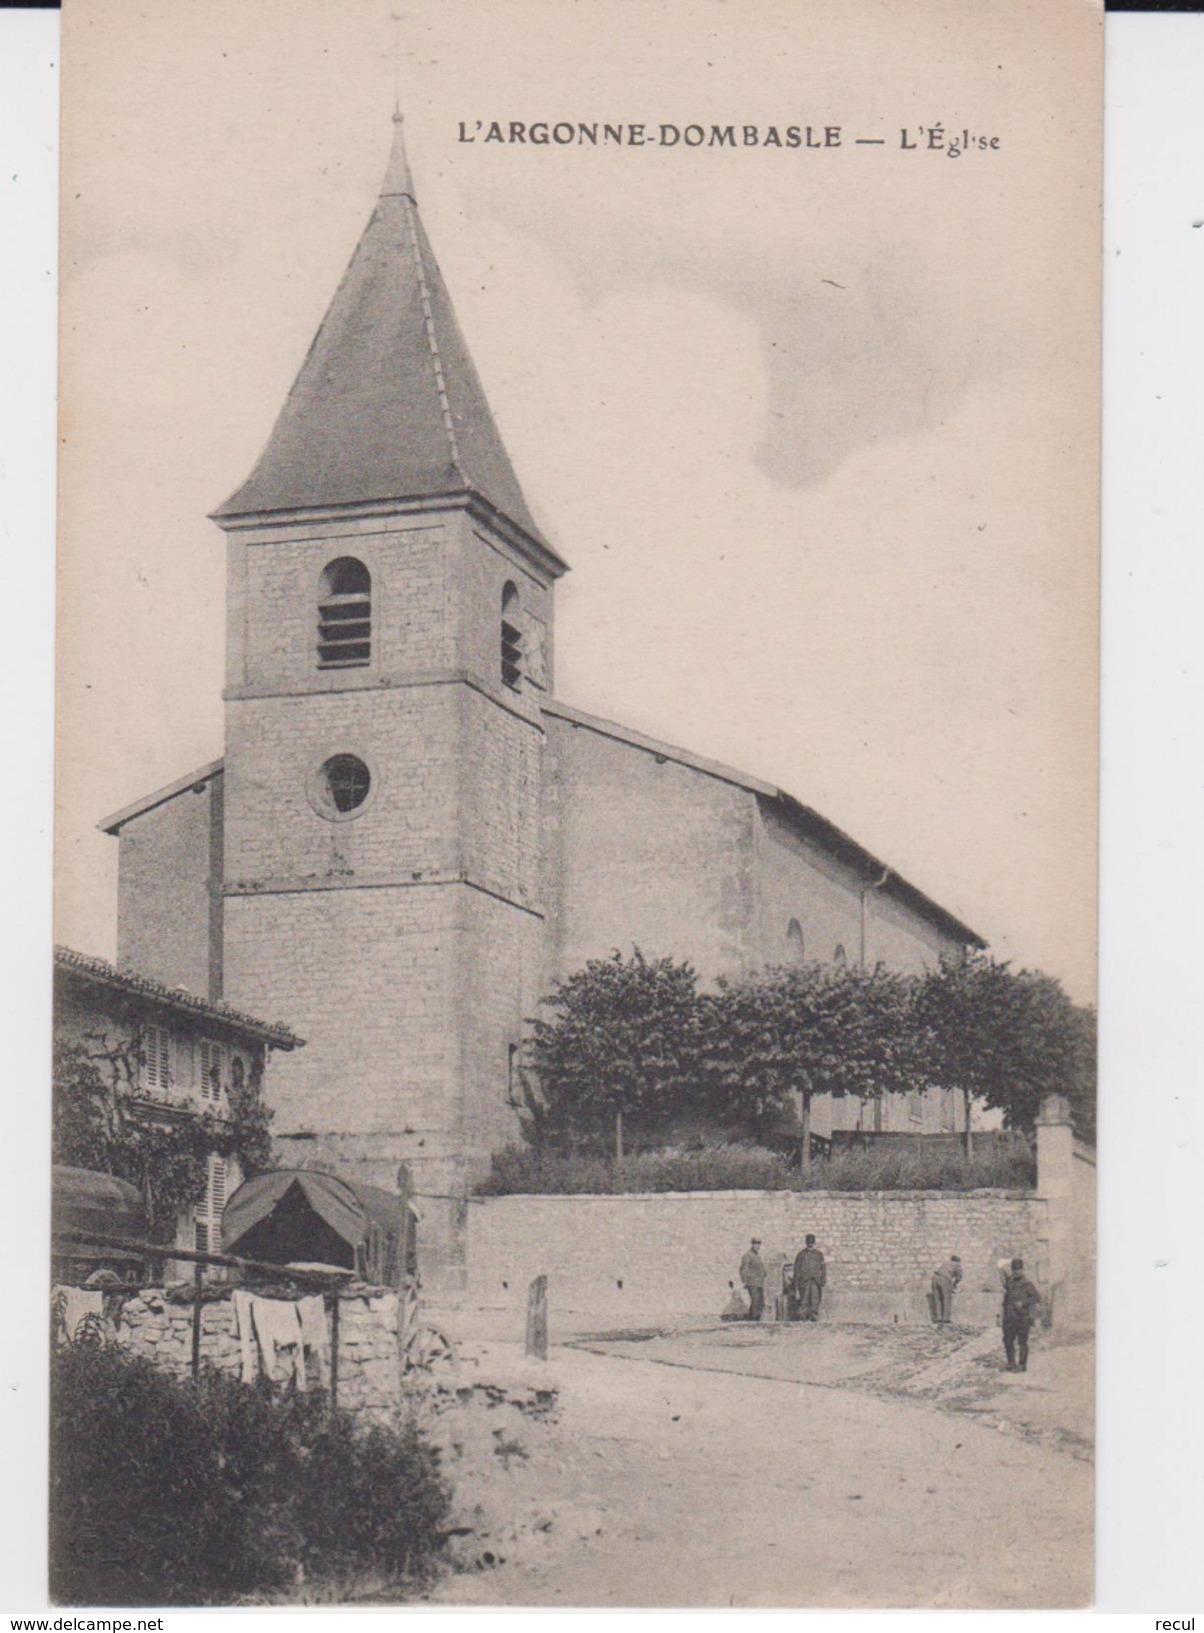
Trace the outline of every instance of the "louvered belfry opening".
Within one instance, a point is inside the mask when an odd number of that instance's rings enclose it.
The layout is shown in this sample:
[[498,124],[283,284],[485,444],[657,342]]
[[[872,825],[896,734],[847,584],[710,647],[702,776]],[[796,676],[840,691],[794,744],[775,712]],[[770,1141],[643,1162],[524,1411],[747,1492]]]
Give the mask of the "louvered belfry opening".
[[355,558],[345,557],[331,562],[322,573],[318,633],[318,666],[323,669],[365,666],[371,659],[371,576],[365,565]]
[[516,690],[520,687],[522,673],[522,633],[518,623],[519,611],[518,591],[514,583],[507,583],[502,594],[501,645],[501,676],[504,684]]

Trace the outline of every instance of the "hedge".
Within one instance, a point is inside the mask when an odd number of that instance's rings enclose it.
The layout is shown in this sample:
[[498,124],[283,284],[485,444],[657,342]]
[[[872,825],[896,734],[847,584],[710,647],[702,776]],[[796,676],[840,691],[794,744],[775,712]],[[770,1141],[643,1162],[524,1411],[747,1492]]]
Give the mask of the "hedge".
[[476,1195],[545,1194],[617,1194],[647,1192],[731,1190],[957,1190],[1030,1188],[1035,1182],[1034,1162],[1028,1144],[1020,1139],[996,1141],[970,1156],[947,1145],[841,1149],[815,1162],[807,1174],[781,1154],[754,1145],[724,1144],[694,1149],[641,1153],[620,1160],[513,1146],[492,1157],[491,1172],[475,1185]]
[[436,1452],[415,1428],[361,1428],[341,1413],[331,1417],[323,1394],[274,1396],[264,1380],[250,1386],[207,1369],[196,1381],[181,1381],[118,1348],[75,1343],[58,1350],[52,1362],[50,1524],[51,1591],[56,1602],[71,1604],[227,1604],[273,1591],[289,1597],[297,1583],[371,1572],[390,1581],[423,1575],[441,1551],[450,1498]]

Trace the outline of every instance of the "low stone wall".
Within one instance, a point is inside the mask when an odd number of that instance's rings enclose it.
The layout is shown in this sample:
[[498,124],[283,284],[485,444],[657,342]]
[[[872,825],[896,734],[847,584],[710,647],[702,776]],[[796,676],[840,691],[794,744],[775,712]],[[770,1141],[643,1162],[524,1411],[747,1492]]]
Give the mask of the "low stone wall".
[[1000,1300],[997,1260],[1021,1255],[1040,1287],[1050,1267],[1047,1203],[1029,1193],[741,1191],[590,1196],[511,1196],[473,1199],[468,1208],[468,1300],[482,1308],[509,1311],[519,1332],[529,1282],[540,1273],[548,1276],[552,1326],[558,1333],[683,1317],[720,1315],[751,1237],[760,1237],[769,1274],[769,1314],[781,1285],[781,1268],[814,1232],[826,1257],[828,1277],[824,1309],[833,1319],[928,1321],[927,1295],[932,1272],[949,1253],[960,1254],[965,1277],[954,1308],[958,1323],[988,1325],[996,1319]]
[[[338,1405],[358,1415],[383,1420],[395,1413],[401,1397],[402,1362],[399,1341],[399,1295],[388,1289],[366,1288],[340,1298],[338,1361]],[[181,1377],[191,1371],[193,1304],[173,1302],[162,1288],[149,1288],[123,1301],[115,1329],[117,1342]],[[232,1299],[227,1296],[202,1303],[200,1363],[237,1376],[241,1373],[241,1351]]]

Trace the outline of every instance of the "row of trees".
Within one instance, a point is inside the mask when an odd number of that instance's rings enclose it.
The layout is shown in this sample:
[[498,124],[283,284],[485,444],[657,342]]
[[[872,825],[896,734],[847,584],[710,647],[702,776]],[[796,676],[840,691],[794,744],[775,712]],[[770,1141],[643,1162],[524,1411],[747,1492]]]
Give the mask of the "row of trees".
[[885,1095],[936,1089],[957,1091],[965,1102],[967,1135],[971,1100],[1002,1111],[1006,1126],[1031,1131],[1043,1096],[1051,1091],[1068,1097],[1079,1134],[1094,1138],[1095,1025],[1093,1011],[1074,1005],[1056,980],[975,954],[919,977],[819,964],[768,970],[743,982],[720,981],[714,992],[701,992],[690,963],[646,959],[637,951],[592,962],[560,985],[544,1004],[549,1013],[535,1021],[524,1059],[525,1134],[533,1143],[596,1150],[613,1139],[618,1155],[634,1128],[643,1142],[667,1138],[684,1126],[706,1121],[738,1138],[763,1137],[796,1110],[804,1164],[810,1159],[810,1103],[817,1093],[871,1101]]

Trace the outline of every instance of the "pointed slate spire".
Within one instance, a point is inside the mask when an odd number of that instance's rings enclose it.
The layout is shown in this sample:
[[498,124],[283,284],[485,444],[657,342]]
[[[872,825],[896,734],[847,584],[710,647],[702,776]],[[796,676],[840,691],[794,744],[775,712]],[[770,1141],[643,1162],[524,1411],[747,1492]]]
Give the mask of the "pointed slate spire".
[[378,202],[260,458],[248,480],[214,514],[215,520],[370,501],[410,500],[471,493],[502,514],[562,566],[532,519],[488,406],[417,209],[400,114],[395,114],[393,147]]
[[414,188],[404,141],[404,116],[399,110],[393,113],[394,136],[389,163],[381,190],[381,197],[404,196],[416,205]]

